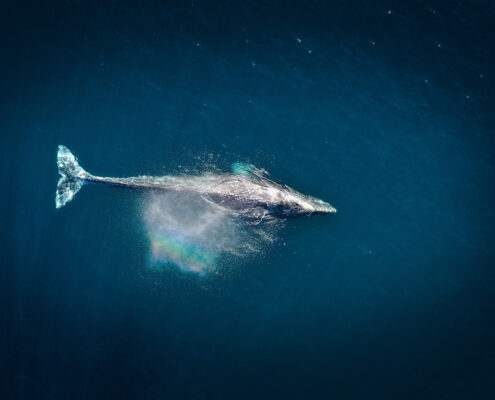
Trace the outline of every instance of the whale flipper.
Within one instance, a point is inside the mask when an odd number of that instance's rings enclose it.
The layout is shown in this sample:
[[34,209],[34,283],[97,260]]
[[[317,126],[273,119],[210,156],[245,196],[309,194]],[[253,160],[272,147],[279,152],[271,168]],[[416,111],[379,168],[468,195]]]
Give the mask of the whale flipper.
[[252,176],[260,178],[263,178],[269,175],[267,171],[263,169],[257,167],[251,164],[242,162],[234,162],[231,167],[233,172],[236,174],[244,176]]
[[84,184],[85,180],[88,175],[85,170],[81,167],[79,165],[76,158],[67,147],[60,145],[58,146],[57,159],[58,171],[61,176],[57,184],[55,204],[56,202],[56,208],[60,208],[70,201],[81,188]]

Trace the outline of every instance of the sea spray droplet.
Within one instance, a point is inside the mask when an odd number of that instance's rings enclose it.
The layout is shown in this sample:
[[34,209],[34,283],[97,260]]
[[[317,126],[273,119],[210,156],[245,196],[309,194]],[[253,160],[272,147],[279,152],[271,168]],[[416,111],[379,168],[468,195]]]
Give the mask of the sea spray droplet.
[[251,255],[260,253],[266,246],[274,242],[276,233],[283,222],[254,225],[248,223],[242,218],[235,216],[223,209],[208,202],[198,195],[172,192],[149,195],[144,205],[143,219],[150,244],[150,268],[160,269],[168,265],[174,265],[184,272],[191,272],[203,276],[215,270],[223,264],[233,265],[237,261]]
[[200,196],[174,193],[165,193],[150,196],[145,206],[144,219],[151,246],[151,257],[152,265],[174,264],[183,271],[204,274],[215,269],[217,260],[224,248],[234,245],[236,240],[235,227],[226,214],[222,213],[221,209],[216,209],[203,200]]

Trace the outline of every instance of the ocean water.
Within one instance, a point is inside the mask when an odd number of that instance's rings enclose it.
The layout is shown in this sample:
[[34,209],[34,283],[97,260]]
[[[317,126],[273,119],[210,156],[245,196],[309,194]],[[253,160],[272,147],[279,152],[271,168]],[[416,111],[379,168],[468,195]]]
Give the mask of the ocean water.
[[[171,2],[149,0],[92,2],[76,1],[13,2],[3,5],[0,116],[1,253],[0,272],[0,392],[2,399],[87,399],[94,398],[177,399],[295,398],[372,399],[487,399],[495,397],[495,249],[495,112],[495,7],[491,1],[439,1]],[[56,150],[59,143],[69,147],[89,172],[104,176],[196,174],[207,171],[229,171],[233,162],[250,163],[269,172],[273,179],[333,204],[338,213],[247,227],[209,214],[193,201],[96,186],[84,187],[71,203],[56,211],[54,201],[57,182]]]

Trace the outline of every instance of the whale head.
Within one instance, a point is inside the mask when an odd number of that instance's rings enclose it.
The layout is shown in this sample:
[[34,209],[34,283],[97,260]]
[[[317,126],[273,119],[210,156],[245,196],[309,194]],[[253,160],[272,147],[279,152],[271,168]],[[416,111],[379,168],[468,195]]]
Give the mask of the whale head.
[[310,203],[310,207],[307,211],[311,214],[319,214],[336,213],[337,209],[335,208],[330,204],[322,200],[315,198],[310,198],[309,203]]
[[234,174],[226,176],[220,176],[217,183],[211,187],[206,197],[212,203],[234,214],[254,219],[289,218],[308,215],[334,213],[338,211],[330,204],[317,198],[303,194],[286,185],[279,184],[263,176],[255,176],[251,174],[246,175]]
[[322,214],[335,213],[338,211],[332,205],[320,199],[301,194],[291,189],[287,192],[283,194],[283,200],[278,204],[280,216],[293,217],[307,215]]

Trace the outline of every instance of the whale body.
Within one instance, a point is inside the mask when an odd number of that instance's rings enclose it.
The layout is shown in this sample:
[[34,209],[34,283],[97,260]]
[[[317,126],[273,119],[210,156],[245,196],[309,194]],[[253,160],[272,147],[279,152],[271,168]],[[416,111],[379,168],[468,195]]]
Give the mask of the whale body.
[[251,165],[242,163],[233,164],[233,172],[222,174],[207,174],[192,176],[164,176],[160,177],[142,176],[123,178],[102,177],[93,175],[85,171],[79,164],[76,158],[67,147],[59,145],[57,155],[58,172],[61,176],[58,182],[55,201],[56,208],[60,208],[72,200],[77,192],[86,184],[101,184],[137,190],[170,191],[187,194],[193,194],[201,196],[204,200],[232,214],[259,220],[274,218],[287,218],[305,215],[335,213],[336,209],[328,203],[316,198],[302,194],[287,186],[278,184],[267,177],[266,171],[258,169]]

